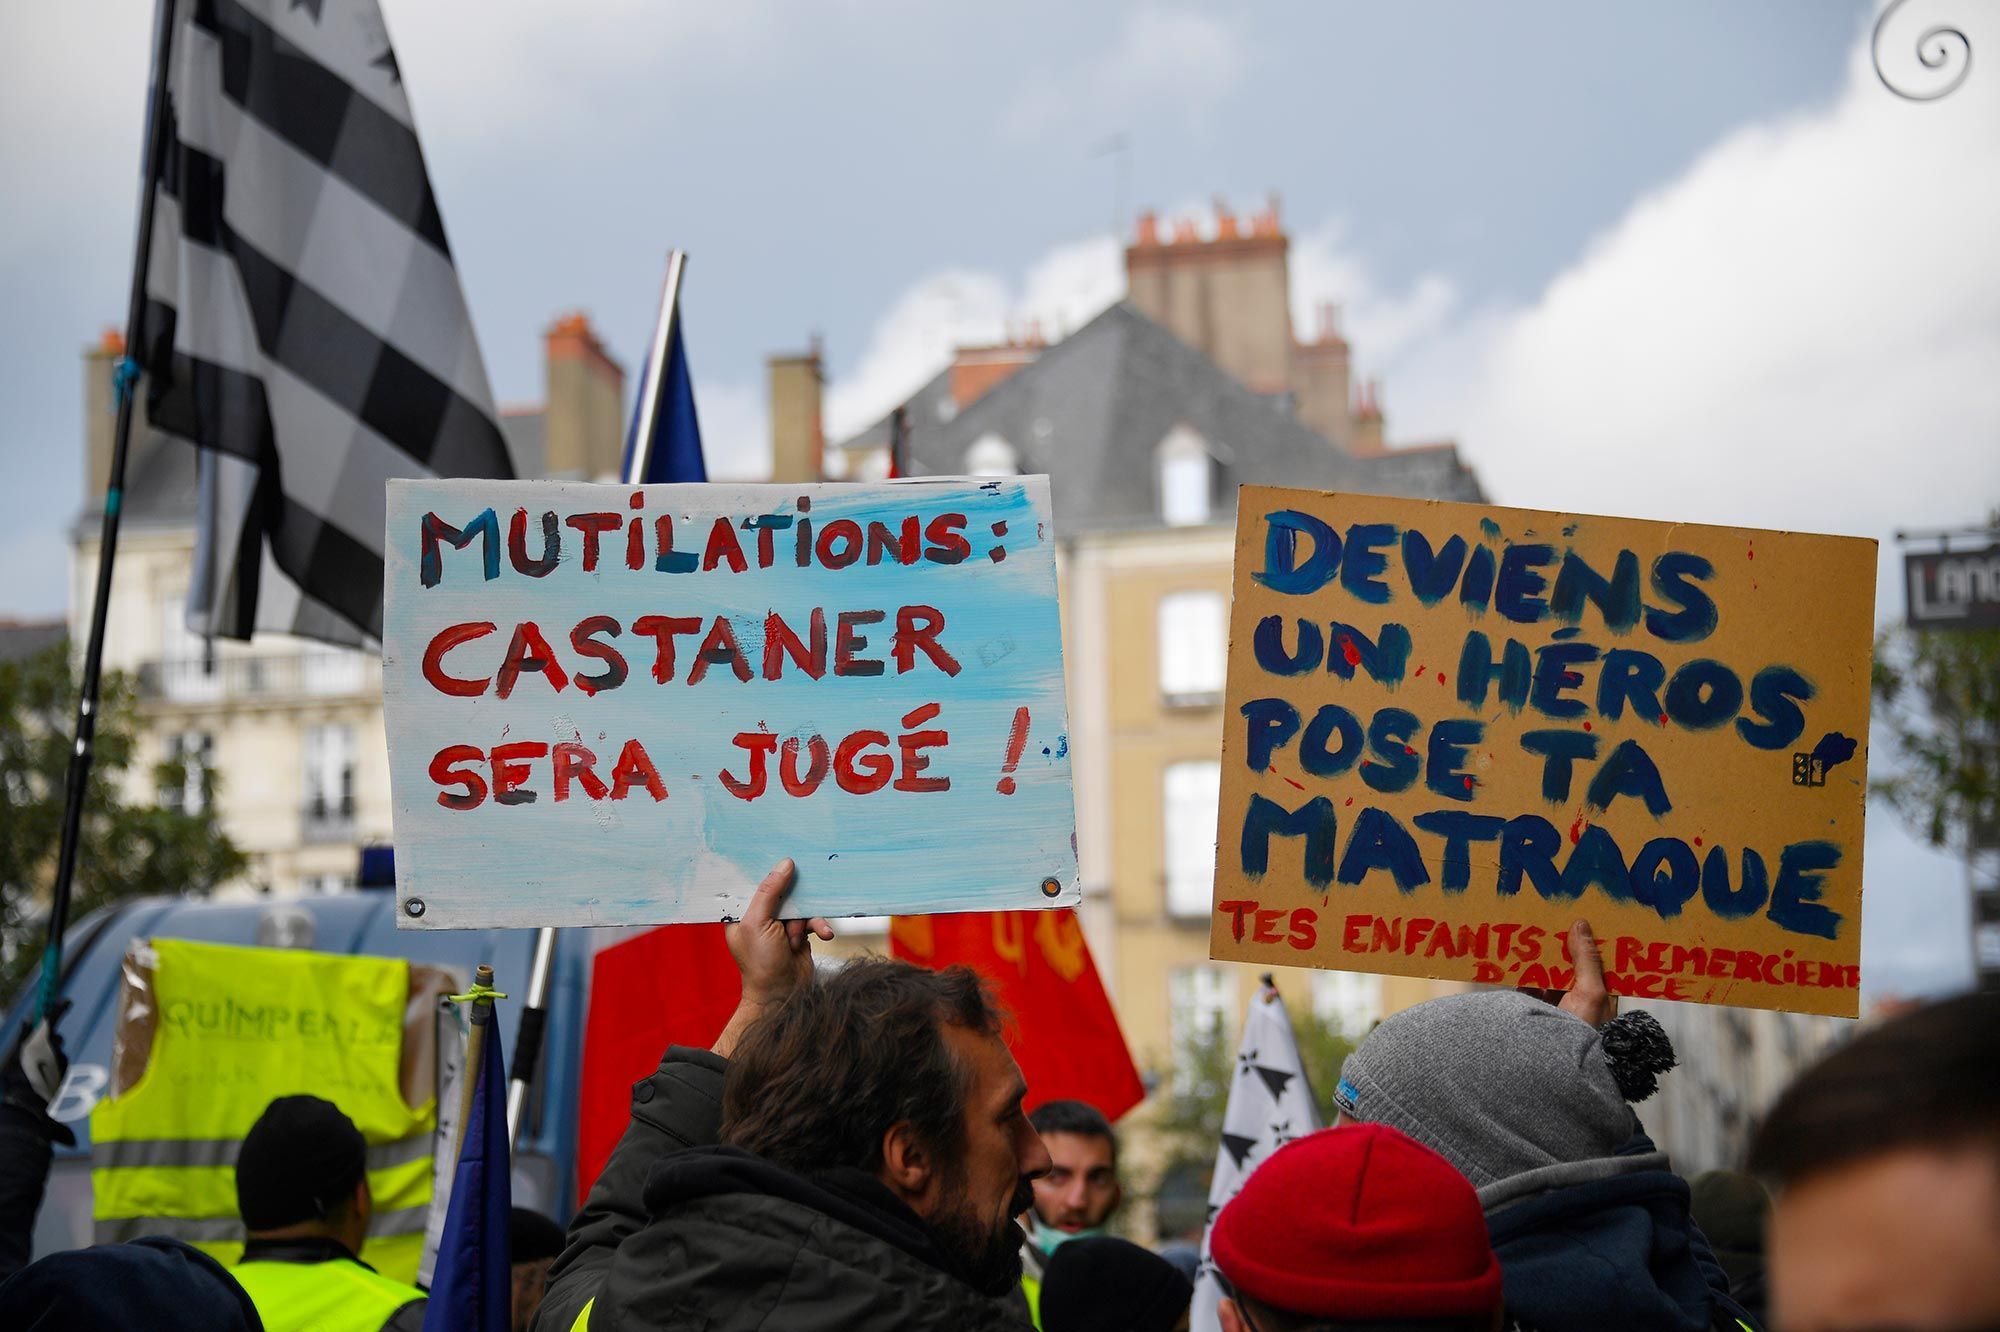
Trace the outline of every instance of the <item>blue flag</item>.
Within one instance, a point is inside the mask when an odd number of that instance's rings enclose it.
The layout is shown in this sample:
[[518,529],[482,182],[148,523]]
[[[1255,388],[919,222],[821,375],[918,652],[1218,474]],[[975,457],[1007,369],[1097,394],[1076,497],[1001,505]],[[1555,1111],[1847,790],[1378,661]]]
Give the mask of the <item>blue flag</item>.
[[[628,477],[635,446],[642,437],[650,438],[651,447],[645,472],[639,479],[642,483],[705,482],[707,478],[696,406],[685,352],[682,320],[676,313],[666,352],[666,360],[656,412],[650,421],[644,419],[647,403],[637,402],[625,447],[626,473]],[[646,377],[641,375],[642,394]]]
[[511,1332],[511,1281],[509,1239],[511,1211],[510,1154],[506,1120],[506,1085],[500,1028],[489,1009],[479,1068],[466,1071],[475,1081],[469,1113],[465,1123],[423,1324],[424,1332]]

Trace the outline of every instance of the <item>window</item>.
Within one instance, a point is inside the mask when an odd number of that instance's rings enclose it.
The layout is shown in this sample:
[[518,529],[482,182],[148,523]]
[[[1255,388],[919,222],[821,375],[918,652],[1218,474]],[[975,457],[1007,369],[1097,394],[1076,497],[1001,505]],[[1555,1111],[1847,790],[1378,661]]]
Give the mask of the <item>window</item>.
[[1227,608],[1222,594],[1211,592],[1175,592],[1162,597],[1158,610],[1159,674],[1161,695],[1169,705],[1194,706],[1219,702],[1224,688],[1227,651]]
[[1207,918],[1212,908],[1216,828],[1219,797],[1220,763],[1212,760],[1173,763],[1164,770],[1164,850],[1166,907],[1172,916]]
[[163,763],[175,771],[162,773],[156,801],[164,809],[193,814],[201,813],[208,808],[210,787],[209,775],[213,770],[212,736],[204,732],[188,731],[169,735],[166,739]]
[[1019,456],[1013,446],[1001,436],[989,432],[974,442],[966,452],[965,467],[968,474],[976,476],[1010,476],[1019,474]]
[[328,895],[354,891],[355,885],[353,876],[333,873],[309,874],[301,876],[300,885],[302,893],[309,895]]
[[1169,978],[1170,1027],[1176,1090],[1185,1090],[1187,1074],[1194,1061],[1189,1058],[1190,1053],[1209,1041],[1229,1042],[1235,1030],[1235,988],[1231,974],[1220,966],[1199,965],[1174,969]]
[[326,724],[307,727],[304,737],[304,804],[305,836],[308,841],[341,840],[351,835],[354,810],[355,744],[354,727],[343,724]]
[[1199,525],[1209,522],[1212,514],[1212,461],[1208,447],[1198,435],[1183,425],[1172,430],[1162,442],[1158,451],[1160,510],[1164,522],[1173,526]]
[[1382,1015],[1382,978],[1378,975],[1322,970],[1312,975],[1312,1001],[1315,1017],[1336,1027],[1341,1034],[1358,1042]]

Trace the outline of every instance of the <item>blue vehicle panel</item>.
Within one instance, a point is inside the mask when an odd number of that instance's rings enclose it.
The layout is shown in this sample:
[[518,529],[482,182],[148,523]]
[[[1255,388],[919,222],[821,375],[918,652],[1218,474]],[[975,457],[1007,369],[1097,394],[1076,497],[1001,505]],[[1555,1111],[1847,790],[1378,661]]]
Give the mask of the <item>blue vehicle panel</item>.
[[[35,1231],[36,1256],[92,1242],[89,1113],[108,1086],[123,958],[133,940],[171,938],[241,945],[287,946],[339,954],[396,957],[449,968],[468,983],[479,962],[494,966],[497,987],[512,997],[496,1005],[511,1070],[536,935],[533,930],[397,931],[394,892],[364,890],[336,896],[205,903],[177,898],[141,898],[100,910],[79,922],[68,933],[61,993],[74,1003],[61,1025],[71,1069],[49,1109],[78,1136],[74,1149],[59,1146]],[[559,931],[550,984],[542,1057],[516,1145],[513,1175],[515,1201],[566,1221],[575,1209],[575,1160],[581,1056],[590,959],[597,950],[635,931],[575,929]],[[31,982],[15,998],[5,1017],[8,1040],[33,1013],[37,986]]]

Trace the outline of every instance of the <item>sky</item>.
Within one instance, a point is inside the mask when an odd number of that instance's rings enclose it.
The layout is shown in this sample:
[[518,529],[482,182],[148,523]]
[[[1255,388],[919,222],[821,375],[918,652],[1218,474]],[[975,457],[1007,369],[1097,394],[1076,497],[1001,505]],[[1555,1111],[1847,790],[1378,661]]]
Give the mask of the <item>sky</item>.
[[[1074,328],[1122,292],[1120,246],[1137,209],[1204,214],[1218,196],[1245,212],[1277,193],[1291,238],[1295,315],[1337,300],[1362,373],[1382,377],[1390,440],[1455,439],[1497,503],[1861,535],[1883,541],[1877,620],[1901,614],[1893,531],[1980,521],[2000,493],[2000,75],[1987,56],[1952,95],[1922,104],[1891,95],[1869,63],[1873,6],[1848,0],[1634,4],[1295,3],[952,6],[893,0],[816,4],[383,0],[495,394],[504,405],[541,399],[541,331],[560,312],[585,309],[630,369],[643,353],[668,246],[691,252],[682,310],[713,471],[753,476],[767,456],[764,357],[824,341],[832,432],[861,426],[944,365],[952,347],[1041,321],[1051,335]],[[81,504],[81,349],[122,315],[128,280],[149,8],[138,0],[69,0],[0,16],[0,252],[0,560],[0,618],[64,613],[66,528]],[[1962,873],[1874,808],[1869,821],[1866,971],[1876,992],[1934,989],[1966,974]],[[1910,0],[1893,18],[1881,58],[1901,84],[1922,90],[1915,35],[1943,14],[1982,52],[2000,51],[2000,9]]]

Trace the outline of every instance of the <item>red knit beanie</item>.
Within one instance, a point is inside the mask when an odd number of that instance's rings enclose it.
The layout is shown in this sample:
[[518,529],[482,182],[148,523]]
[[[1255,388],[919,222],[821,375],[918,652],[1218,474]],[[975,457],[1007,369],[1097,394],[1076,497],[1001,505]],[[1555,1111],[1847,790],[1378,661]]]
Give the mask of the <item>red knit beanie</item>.
[[1354,1124],[1316,1132],[1285,1146],[1260,1165],[1214,1221],[1210,1242],[1212,1259],[1236,1291],[1278,1311],[1311,1317],[1347,1319],[1445,1317],[1489,1313],[1501,1303],[1502,1274],[1475,1191],[1462,1174],[1441,1156],[1385,1124]]

